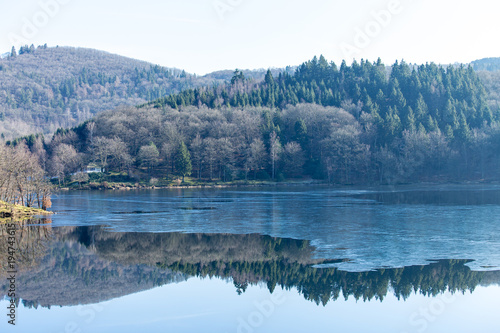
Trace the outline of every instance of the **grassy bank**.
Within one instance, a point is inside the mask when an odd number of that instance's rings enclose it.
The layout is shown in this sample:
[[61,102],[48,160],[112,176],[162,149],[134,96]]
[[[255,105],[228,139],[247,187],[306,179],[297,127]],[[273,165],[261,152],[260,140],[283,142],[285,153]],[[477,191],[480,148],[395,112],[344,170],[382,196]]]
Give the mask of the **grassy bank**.
[[82,182],[73,181],[70,177],[65,177],[65,182],[61,184],[54,182],[53,185],[60,190],[120,190],[143,189],[157,189],[180,188],[219,188],[223,187],[258,186],[292,185],[309,184],[325,184],[325,181],[314,180],[310,178],[303,178],[286,180],[280,179],[280,181],[262,180],[233,180],[223,181],[219,179],[200,179],[193,177],[185,177],[184,183],[180,177],[155,177],[133,178],[122,172],[123,173],[90,174],[89,180]]
[[30,218],[34,216],[43,215],[49,215],[53,213],[51,212],[40,209],[11,204],[0,200],[0,223],[13,219],[16,220],[22,220]]

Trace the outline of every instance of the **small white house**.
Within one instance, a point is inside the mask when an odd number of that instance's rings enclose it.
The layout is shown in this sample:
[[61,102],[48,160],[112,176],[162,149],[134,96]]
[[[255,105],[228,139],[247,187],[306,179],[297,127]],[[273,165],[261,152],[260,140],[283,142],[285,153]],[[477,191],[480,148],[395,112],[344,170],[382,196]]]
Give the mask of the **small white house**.
[[102,173],[106,170],[104,168],[96,164],[89,164],[85,169],[83,172],[88,173]]

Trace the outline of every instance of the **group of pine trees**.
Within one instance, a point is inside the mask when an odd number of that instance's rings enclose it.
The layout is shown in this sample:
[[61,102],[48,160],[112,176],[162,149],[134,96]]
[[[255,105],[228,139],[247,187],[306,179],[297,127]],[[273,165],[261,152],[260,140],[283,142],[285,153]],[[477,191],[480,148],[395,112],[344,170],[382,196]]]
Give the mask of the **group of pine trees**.
[[294,74],[282,73],[275,79],[269,70],[263,82],[257,83],[251,80],[246,80],[240,71],[236,71],[231,83],[220,86],[189,89],[179,94],[170,95],[149,104],[158,107],[167,105],[174,108],[190,105],[198,106],[205,105],[212,108],[224,106],[231,107],[262,106],[281,109],[301,103],[311,103],[326,106],[345,107],[359,120],[363,112],[375,118],[379,131],[379,146],[391,142],[390,138],[399,138],[405,130],[433,132],[439,130],[451,138],[457,135],[459,140],[467,140],[468,131],[498,120],[500,113],[496,109],[494,114],[487,104],[487,95],[478,77],[471,66],[450,66],[446,68],[432,64],[417,66],[411,66],[404,62],[394,64],[389,71],[380,59],[374,63],[362,60],[361,63],[354,61],[350,67],[344,61],[339,68],[333,63],[328,63],[324,57],[301,64]]

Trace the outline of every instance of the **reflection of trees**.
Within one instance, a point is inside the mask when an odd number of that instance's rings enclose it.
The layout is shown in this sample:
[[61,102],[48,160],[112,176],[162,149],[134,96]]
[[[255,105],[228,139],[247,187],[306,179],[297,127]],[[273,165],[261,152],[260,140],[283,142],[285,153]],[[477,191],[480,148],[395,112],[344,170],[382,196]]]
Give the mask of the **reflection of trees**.
[[[46,219],[32,219],[13,223],[16,226],[15,235],[16,242],[14,246],[15,250],[16,267],[19,272],[37,265],[46,252],[47,246],[53,235],[53,231],[50,225],[51,221]],[[0,258],[1,264],[0,277],[6,276],[8,261],[8,232],[7,224],[0,224]]]
[[[441,260],[425,266],[415,266],[355,273],[342,271],[335,268],[316,268],[312,265],[333,262],[313,259],[314,248],[308,241],[277,238],[259,235],[192,234],[114,233],[95,227],[51,229],[48,225],[30,226],[28,221],[17,229],[19,270],[26,270],[19,277],[20,291],[26,306],[38,306],[86,304],[121,296],[183,279],[187,276],[214,277],[233,280],[237,293],[244,293],[249,285],[265,282],[271,293],[277,286],[287,289],[296,288],[305,298],[318,304],[325,304],[333,300],[352,297],[358,300],[383,300],[390,292],[400,299],[407,299],[413,292],[431,296],[447,291],[454,292],[473,291],[478,284],[499,283],[500,272],[473,272],[466,266],[467,260]],[[0,225],[0,246],[2,265],[6,263],[6,225]],[[47,293],[46,290],[57,290],[57,293]]]
[[[21,261],[16,278],[16,293],[22,300],[23,305],[30,308],[84,304],[91,304],[146,290],[169,283],[184,280],[184,275],[159,268],[152,265],[138,264],[120,264],[115,261],[103,259],[96,255],[93,245],[93,228],[61,227],[51,229],[46,225],[29,226],[27,221],[16,232],[19,245],[18,257]],[[0,278],[0,300],[7,294],[8,287],[6,279]],[[5,224],[0,232],[0,244],[6,244],[3,240],[6,231]],[[2,262],[6,262],[2,256]]]
[[251,262],[214,262],[207,264],[178,262],[164,267],[190,275],[202,277],[232,277],[239,294],[245,291],[248,284],[263,281],[267,282],[268,288],[272,293],[277,285],[287,289],[295,287],[305,298],[318,304],[325,304],[332,300],[336,300],[342,295],[346,300],[351,296],[358,300],[383,300],[390,291],[399,299],[406,299],[414,292],[429,296],[433,296],[448,291],[453,293],[458,292],[473,291],[487,273],[471,271],[466,265],[467,260],[443,260],[424,266],[414,266],[365,272],[348,272],[339,270],[335,268],[315,268],[306,264],[291,263],[280,259],[271,261]]
[[119,233],[107,232],[101,228],[89,227],[91,228],[78,228],[78,234],[73,235],[74,239],[88,247],[95,250],[100,257],[116,262],[129,264],[136,263],[144,263],[155,264],[159,262],[169,265],[178,262],[182,262],[208,264],[221,261],[244,262],[253,262],[274,260],[281,258],[286,261],[312,264],[321,262],[312,258],[314,249],[308,241],[291,239],[276,238],[252,234],[245,235],[223,234],[139,233]]
[[73,235],[78,241],[95,251],[99,256],[108,260],[125,264],[147,264],[169,269],[192,276],[229,278],[233,280],[238,293],[244,293],[249,284],[265,282],[272,293],[277,285],[288,289],[294,287],[307,299],[320,304],[325,304],[342,296],[346,299],[351,296],[358,300],[382,300],[391,292],[398,298],[407,299],[413,292],[433,296],[446,291],[457,292],[473,291],[478,284],[492,273],[470,271],[466,260],[443,260],[424,266],[415,266],[355,273],[342,271],[335,268],[316,268],[312,265],[334,261],[328,261],[313,259],[314,248],[308,241],[278,238],[260,235],[194,234],[171,233],[167,234],[137,233],[110,233],[98,228],[79,228],[77,234]]
[[382,301],[391,290],[398,299],[407,299],[413,292],[428,296],[433,296],[448,291],[453,293],[458,292],[473,291],[481,281],[486,272],[473,272],[466,266],[467,260],[443,260],[424,266],[413,266],[356,273],[342,271],[335,268],[317,268],[304,264],[291,263],[281,260],[262,262],[213,262],[209,264],[191,263],[177,263],[163,267],[191,275],[202,277],[214,277],[233,278],[238,294],[244,292],[249,283],[266,282],[271,293],[277,285],[287,289],[295,287],[308,300],[324,305],[331,300],[336,300],[342,295],[346,300],[351,296],[358,300],[368,301],[374,299]]

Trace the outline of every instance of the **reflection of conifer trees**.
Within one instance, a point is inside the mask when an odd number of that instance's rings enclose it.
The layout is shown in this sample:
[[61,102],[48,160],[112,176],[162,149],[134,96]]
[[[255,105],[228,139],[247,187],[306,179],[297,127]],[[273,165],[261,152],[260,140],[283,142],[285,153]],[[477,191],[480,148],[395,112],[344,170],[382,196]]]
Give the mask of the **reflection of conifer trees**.
[[261,281],[267,281],[268,290],[272,293],[277,285],[285,289],[296,288],[308,300],[325,305],[331,300],[336,301],[342,294],[345,300],[352,296],[357,300],[369,301],[374,299],[382,301],[391,292],[399,299],[406,299],[413,293],[419,293],[426,296],[434,296],[449,291],[453,293],[458,292],[474,291],[475,287],[480,283],[485,272],[473,272],[466,266],[467,260],[444,260],[424,266],[414,266],[365,272],[351,272],[341,271],[335,268],[315,268],[309,265],[293,263],[278,259],[264,262],[213,262],[208,264],[194,263],[177,263],[164,267],[190,275],[201,277],[211,277],[232,278],[238,294],[244,293],[249,284],[255,284]]
[[[23,286],[23,304],[28,307],[60,305],[88,304],[182,280],[189,276],[221,278],[233,282],[238,294],[244,293],[250,285],[264,282],[271,293],[278,287],[288,290],[295,288],[307,300],[323,305],[341,298],[367,301],[376,300],[383,301],[389,293],[404,301],[414,293],[430,296],[434,296],[444,292],[471,292],[480,284],[498,283],[500,272],[473,272],[466,266],[467,260],[441,260],[425,266],[416,266],[360,272],[347,272],[331,267],[315,268],[316,264],[332,264],[339,261],[313,259],[314,250],[309,241],[277,238],[262,235],[192,234],[112,233],[98,227],[52,229],[46,225],[34,226],[24,224],[19,227],[17,235],[21,264],[25,272],[18,277]],[[5,225],[0,225],[0,250],[3,257],[7,253],[3,239],[6,234]],[[41,291],[52,284],[57,281],[60,293],[52,295]],[[1,267],[0,276],[5,272],[5,267]],[[0,284],[0,290],[5,291],[5,285]],[[7,261],[1,257],[2,263]]]
[[354,273],[339,270],[335,268],[316,268],[312,265],[338,262],[340,260],[321,260],[313,259],[314,248],[309,241],[269,237],[261,235],[197,234],[183,234],[175,233],[161,234],[139,233],[108,233],[99,228],[78,228],[79,232],[73,236],[80,241],[87,240],[91,234],[94,240],[92,248],[102,257],[112,261],[124,263],[145,263],[191,276],[229,279],[233,281],[238,294],[244,293],[249,285],[265,281],[271,293],[278,286],[287,289],[296,288],[305,298],[318,304],[325,304],[342,296],[346,299],[352,296],[358,301],[383,300],[389,293],[393,293],[398,299],[407,299],[413,292],[431,297],[447,291],[454,292],[473,291],[487,273],[472,271],[466,266],[467,260],[441,260],[425,266],[414,266]]

